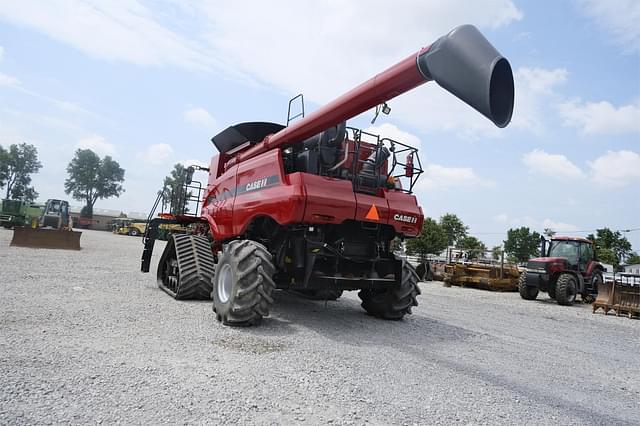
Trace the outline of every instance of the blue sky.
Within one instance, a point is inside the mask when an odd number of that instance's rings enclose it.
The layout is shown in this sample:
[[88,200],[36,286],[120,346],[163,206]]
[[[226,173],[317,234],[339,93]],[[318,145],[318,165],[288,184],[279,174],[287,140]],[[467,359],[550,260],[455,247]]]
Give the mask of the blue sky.
[[[67,164],[79,146],[113,156],[126,170],[125,194],[118,199],[99,200],[96,207],[145,212],[174,162],[208,162],[215,150],[209,139],[227,126],[242,121],[285,121],[288,98],[304,92],[308,111],[318,107],[461,24],[474,23],[512,64],[516,82],[516,103],[512,125],[502,131],[432,82],[391,101],[392,115],[380,117],[373,130],[418,146],[427,169],[416,193],[427,216],[437,217],[449,211],[458,214],[477,236],[490,245],[501,243],[507,228],[525,225],[540,231],[547,227],[567,235],[606,226],[615,229],[640,228],[640,11],[640,1],[584,0],[549,2],[494,0],[371,1],[261,2],[132,1],[126,2],[75,1],[0,1],[0,145],[29,142],[37,146],[44,166],[33,182],[42,198],[68,198],[63,190]],[[349,125],[370,128],[371,111],[350,121]],[[625,234],[640,251],[640,231]]]

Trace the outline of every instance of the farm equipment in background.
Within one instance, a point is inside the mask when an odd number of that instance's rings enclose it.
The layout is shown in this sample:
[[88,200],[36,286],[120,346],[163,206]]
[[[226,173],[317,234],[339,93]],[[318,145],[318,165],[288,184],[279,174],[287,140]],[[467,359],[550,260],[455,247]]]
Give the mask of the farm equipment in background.
[[41,216],[45,206],[35,203],[26,201],[5,199],[1,201],[0,214],[0,226],[10,229],[16,226],[31,226],[34,221],[38,221]]
[[617,273],[612,277],[603,282],[598,283],[598,292],[597,297],[592,307],[594,313],[601,308],[605,315],[611,310],[615,311],[616,316],[622,315],[626,315],[630,318],[636,316],[640,316],[640,275],[624,273]]
[[112,232],[116,234],[134,236],[143,236],[146,231],[147,223],[126,218],[116,218],[112,223]]
[[[141,264],[142,272],[149,272],[154,243],[161,225],[178,224],[192,229],[192,234],[171,236],[159,260],[157,278],[159,286],[176,299],[212,297],[217,319],[227,325],[253,325],[269,314],[275,289],[322,294],[358,289],[363,308],[372,316],[394,320],[402,319],[416,304],[420,292],[415,268],[392,252],[392,240],[416,237],[421,230],[424,215],[412,191],[422,171],[417,149],[388,138],[383,138],[346,125],[345,121],[373,108],[378,112],[389,113],[387,101],[424,83],[433,80],[488,118],[499,127],[505,127],[511,119],[514,95],[513,77],[510,65],[473,26],[466,25],[457,28],[421,50],[312,113],[292,122],[290,101],[287,125],[259,122],[242,123],[229,127],[211,139],[219,152],[210,162],[208,183],[202,194],[184,190],[201,200],[200,211],[178,212],[151,219],[160,202],[160,194],[152,211],[145,236]],[[194,185],[189,175],[184,186]]]
[[[470,287],[493,291],[518,291],[518,283],[520,275],[520,271],[516,265],[504,261],[504,251],[470,249],[470,250],[448,248],[447,253],[447,261],[444,267],[444,274],[443,281],[445,286],[452,286]],[[484,257],[487,253],[492,253],[490,258]],[[494,254],[498,260],[493,259]]]
[[10,245],[13,246],[33,248],[44,248],[74,250],[80,250],[80,240],[81,232],[73,231],[69,211],[69,202],[55,199],[49,199],[46,203],[41,215],[37,223],[33,222],[33,226],[14,227],[14,233]]
[[530,259],[527,264],[526,271],[521,275],[518,286],[521,297],[527,300],[535,300],[540,290],[546,292],[561,305],[572,305],[575,301],[577,295],[581,295],[583,302],[589,303],[593,301],[603,280],[603,266],[597,261],[592,241],[579,237],[554,237],[548,242],[543,236],[540,253],[542,257]]

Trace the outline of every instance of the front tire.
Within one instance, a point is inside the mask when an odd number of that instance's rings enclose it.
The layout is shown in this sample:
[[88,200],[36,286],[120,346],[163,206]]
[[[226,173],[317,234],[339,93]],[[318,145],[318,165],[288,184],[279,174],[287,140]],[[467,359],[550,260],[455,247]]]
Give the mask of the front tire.
[[216,272],[213,282],[212,298],[214,302],[213,307],[217,319],[225,325],[236,326],[250,326],[258,323],[269,314],[269,309],[273,303],[273,293],[276,287],[272,278],[275,272],[275,268],[272,262],[272,256],[262,244],[249,240],[235,240],[225,246],[216,266]]
[[526,300],[535,300],[539,292],[538,288],[531,286],[527,286],[526,281],[526,272],[522,272],[519,277],[518,286],[519,293],[522,298]]
[[411,308],[418,305],[417,297],[421,292],[418,286],[418,276],[414,268],[407,262],[402,259],[402,273],[399,286],[383,290],[362,289],[358,294],[362,301],[361,305],[369,315],[380,318],[390,320],[400,320],[407,314],[411,314]]
[[577,285],[576,280],[574,276],[570,274],[562,274],[558,279],[556,286],[556,299],[559,305],[570,306],[574,304],[576,297],[576,291]]

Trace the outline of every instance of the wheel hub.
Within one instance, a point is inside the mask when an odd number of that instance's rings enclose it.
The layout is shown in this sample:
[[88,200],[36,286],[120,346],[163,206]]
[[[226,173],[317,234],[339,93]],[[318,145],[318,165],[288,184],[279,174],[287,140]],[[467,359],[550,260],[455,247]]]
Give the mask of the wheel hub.
[[219,301],[222,303],[228,302],[232,290],[233,280],[233,275],[231,266],[228,264],[224,264],[220,270],[216,274],[218,277],[216,289]]

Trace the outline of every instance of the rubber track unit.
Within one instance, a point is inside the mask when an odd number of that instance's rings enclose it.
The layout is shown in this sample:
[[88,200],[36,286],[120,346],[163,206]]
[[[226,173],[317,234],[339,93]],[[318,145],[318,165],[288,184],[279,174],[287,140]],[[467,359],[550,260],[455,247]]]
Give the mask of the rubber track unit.
[[249,326],[257,324],[265,317],[269,315],[269,309],[274,302],[273,295],[276,285],[272,278],[275,272],[275,267],[272,261],[272,257],[265,246],[254,241],[248,240],[235,240],[226,245],[216,267],[219,272],[226,263],[231,267],[232,275],[232,282],[227,302],[221,301],[218,295],[218,281],[222,279],[222,275],[216,278],[212,296],[214,302],[213,309],[216,314],[217,319],[225,325],[236,326]]
[[399,286],[383,291],[375,291],[367,289],[361,290],[358,295],[362,301],[361,306],[372,316],[384,319],[393,320],[400,320],[407,314],[411,314],[412,306],[418,306],[417,297],[421,292],[418,284],[419,278],[414,267],[404,260],[402,260],[402,273],[401,282]]
[[522,298],[526,300],[536,300],[539,291],[537,287],[529,286],[526,285],[526,272],[521,272],[518,282],[518,287],[519,293]]
[[[208,239],[201,236],[178,234],[174,234],[170,238],[158,265],[158,283],[159,287],[177,300],[185,300],[196,299],[205,300],[210,299],[212,288],[212,283],[215,272],[215,262],[210,243]],[[161,269],[166,261],[172,257],[177,260],[178,280],[176,289],[165,286],[161,278]]]

